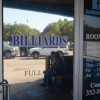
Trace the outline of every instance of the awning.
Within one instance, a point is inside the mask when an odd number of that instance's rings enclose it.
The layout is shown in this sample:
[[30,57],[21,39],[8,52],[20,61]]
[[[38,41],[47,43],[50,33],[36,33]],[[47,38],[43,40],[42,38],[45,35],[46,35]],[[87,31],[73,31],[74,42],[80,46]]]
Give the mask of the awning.
[[74,17],[74,0],[3,0],[3,7],[11,8],[25,10],[34,11],[46,13],[56,14],[65,16],[70,17]]

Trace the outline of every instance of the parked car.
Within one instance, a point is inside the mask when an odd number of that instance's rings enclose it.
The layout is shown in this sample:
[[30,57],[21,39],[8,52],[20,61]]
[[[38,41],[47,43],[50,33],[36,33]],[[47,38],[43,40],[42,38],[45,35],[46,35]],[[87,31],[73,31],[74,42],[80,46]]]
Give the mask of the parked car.
[[68,47],[69,51],[72,51],[73,49],[74,44],[73,44],[69,46]]
[[12,43],[9,44],[10,46],[16,48],[16,51],[19,55],[20,52],[19,47],[13,46],[12,45]]
[[[20,56],[23,57],[28,56],[28,53],[29,49],[34,48],[32,47],[19,47],[20,52]],[[12,43],[9,44],[12,45]]]
[[19,49],[19,47],[13,47],[8,44],[4,41],[3,42],[3,56],[8,59],[12,58],[10,57],[16,57],[14,56],[18,55]]
[[68,47],[64,47],[60,46],[62,47],[44,47],[32,48],[29,50],[29,54],[31,57],[32,55],[34,59],[38,59],[39,56],[43,56],[50,55],[52,51],[56,51],[55,52],[57,51],[61,53],[63,55],[67,54],[65,55],[69,54],[67,53]]
[[32,47],[20,47],[20,56],[23,57],[28,56],[28,53],[29,49],[34,48]]

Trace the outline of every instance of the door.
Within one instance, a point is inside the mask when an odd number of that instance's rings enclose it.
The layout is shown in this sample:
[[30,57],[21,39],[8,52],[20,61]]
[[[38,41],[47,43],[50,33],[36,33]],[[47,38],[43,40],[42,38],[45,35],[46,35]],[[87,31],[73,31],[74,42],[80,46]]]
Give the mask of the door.
[[48,47],[42,47],[40,51],[41,55],[50,55],[50,53],[51,49]]
[[[3,81],[3,66],[1,65],[3,64],[2,60],[3,62],[2,57],[2,0],[0,0],[0,83],[4,82]],[[0,84],[0,100],[3,100],[3,88]]]

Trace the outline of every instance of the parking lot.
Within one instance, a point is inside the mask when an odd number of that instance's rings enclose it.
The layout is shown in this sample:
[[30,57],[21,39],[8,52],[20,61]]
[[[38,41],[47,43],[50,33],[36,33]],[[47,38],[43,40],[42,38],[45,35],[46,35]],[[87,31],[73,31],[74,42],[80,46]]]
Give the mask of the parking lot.
[[[42,72],[45,70],[45,57],[41,57],[38,59],[33,59],[33,57],[20,57],[18,54],[18,56],[12,59],[5,59],[5,57],[3,61],[4,65],[4,79],[6,79],[7,80],[9,85],[10,85],[10,94],[13,94],[19,91],[32,84],[37,80],[43,78],[44,76]],[[68,51],[69,55],[73,55],[73,51]]]

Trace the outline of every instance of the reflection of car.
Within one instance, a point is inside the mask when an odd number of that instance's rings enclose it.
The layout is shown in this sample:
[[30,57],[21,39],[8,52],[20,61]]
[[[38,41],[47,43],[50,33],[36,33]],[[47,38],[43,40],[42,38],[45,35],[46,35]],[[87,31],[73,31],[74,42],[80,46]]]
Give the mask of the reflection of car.
[[9,43],[9,45],[12,45],[12,43]]
[[12,57],[16,57],[14,56],[18,55],[18,50],[19,52],[18,47],[13,47],[8,44],[4,41],[3,42],[3,56],[5,56],[5,58],[10,59]]
[[61,53],[63,55],[68,54],[67,51],[68,48],[66,47],[44,47],[38,48],[40,47],[36,48],[32,48],[29,50],[29,54],[31,57],[32,55],[34,59],[36,59],[40,56],[43,56],[50,55],[52,51],[56,51],[55,52],[57,51]]
[[72,51],[73,49],[74,44],[73,44],[69,46],[68,47],[69,51]]
[[30,49],[34,47],[20,47],[20,56],[23,57],[28,55],[29,48]]
[[[23,57],[27,56],[28,54],[28,50],[34,47],[19,47],[20,51],[20,56]],[[9,44],[12,45],[12,43]]]
[[9,44],[10,46],[16,48],[16,51],[19,55],[20,50],[19,52],[19,47],[13,46],[12,45],[12,43]]

